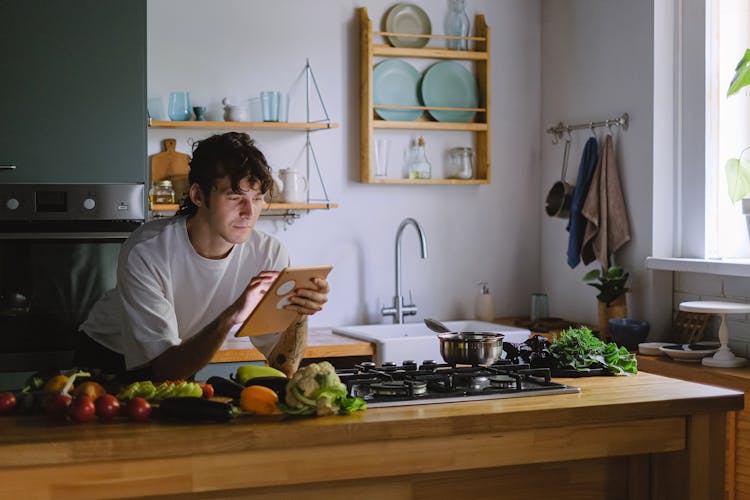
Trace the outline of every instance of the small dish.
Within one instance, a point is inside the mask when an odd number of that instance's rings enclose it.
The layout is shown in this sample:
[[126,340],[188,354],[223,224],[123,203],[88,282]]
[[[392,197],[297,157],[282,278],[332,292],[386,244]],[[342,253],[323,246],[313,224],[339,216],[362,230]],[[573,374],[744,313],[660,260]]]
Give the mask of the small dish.
[[[416,5],[408,3],[399,3],[389,10],[385,22],[386,32],[404,34],[406,33],[427,35],[431,34],[431,23],[425,11]],[[388,36],[390,42],[394,47],[409,48],[422,48],[429,42],[429,38],[420,38],[401,36]]]
[[719,346],[714,344],[670,344],[659,348],[661,352],[665,353],[669,357],[677,361],[699,362],[703,358],[713,354],[718,351]]
[[659,342],[647,342],[638,344],[638,350],[640,354],[647,355],[658,356],[666,354],[660,350],[660,347],[671,345],[673,345],[669,343]]

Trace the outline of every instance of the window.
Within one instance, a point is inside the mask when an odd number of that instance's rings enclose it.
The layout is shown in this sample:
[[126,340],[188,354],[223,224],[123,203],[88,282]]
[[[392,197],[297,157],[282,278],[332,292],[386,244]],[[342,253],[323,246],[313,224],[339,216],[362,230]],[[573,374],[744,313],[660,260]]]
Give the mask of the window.
[[[706,251],[708,257],[750,257],[750,241],[748,237],[750,226],[742,212],[742,203],[734,204],[729,198],[725,167],[726,160],[738,157],[743,149],[750,146],[750,91],[747,87],[729,98],[725,95],[733,77],[736,64],[750,45],[750,0],[710,0],[707,5],[707,41],[706,54],[707,58],[706,155]],[[750,160],[750,150],[743,153],[743,158]]]

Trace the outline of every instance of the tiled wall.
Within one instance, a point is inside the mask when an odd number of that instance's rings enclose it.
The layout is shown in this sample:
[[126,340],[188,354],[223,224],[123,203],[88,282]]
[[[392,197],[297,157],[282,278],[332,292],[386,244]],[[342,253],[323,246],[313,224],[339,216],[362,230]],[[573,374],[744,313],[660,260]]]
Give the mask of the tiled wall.
[[[685,272],[676,272],[674,279],[674,293],[673,308],[676,315],[680,302],[702,300],[715,300],[745,303],[750,302],[750,278],[737,277]],[[743,357],[750,357],[750,315],[735,314],[727,316],[731,349],[737,355]],[[716,316],[709,327],[704,340],[717,340],[719,322]]]

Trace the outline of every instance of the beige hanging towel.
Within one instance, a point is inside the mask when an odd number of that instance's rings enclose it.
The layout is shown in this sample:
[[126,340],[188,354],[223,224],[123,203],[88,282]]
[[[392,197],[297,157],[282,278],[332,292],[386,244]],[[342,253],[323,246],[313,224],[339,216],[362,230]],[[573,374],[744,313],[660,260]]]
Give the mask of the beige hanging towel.
[[611,256],[631,239],[630,224],[617,166],[614,150],[612,136],[608,134],[581,213],[587,221],[581,253],[582,262],[587,265],[595,260],[605,269],[609,268]]

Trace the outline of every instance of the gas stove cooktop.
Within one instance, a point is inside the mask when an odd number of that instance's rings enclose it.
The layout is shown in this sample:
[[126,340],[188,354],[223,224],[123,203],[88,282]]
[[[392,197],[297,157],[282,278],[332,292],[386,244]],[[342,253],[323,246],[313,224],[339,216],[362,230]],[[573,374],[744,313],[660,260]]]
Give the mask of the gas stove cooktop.
[[495,364],[487,366],[455,366],[425,359],[420,365],[415,361],[406,361],[402,364],[386,363],[380,365],[370,362],[361,363],[350,369],[337,370],[339,377],[347,387],[350,395],[365,399],[369,408],[455,402],[572,393],[580,392],[580,388],[552,382],[549,368],[532,368],[527,364],[515,364],[502,360]]

